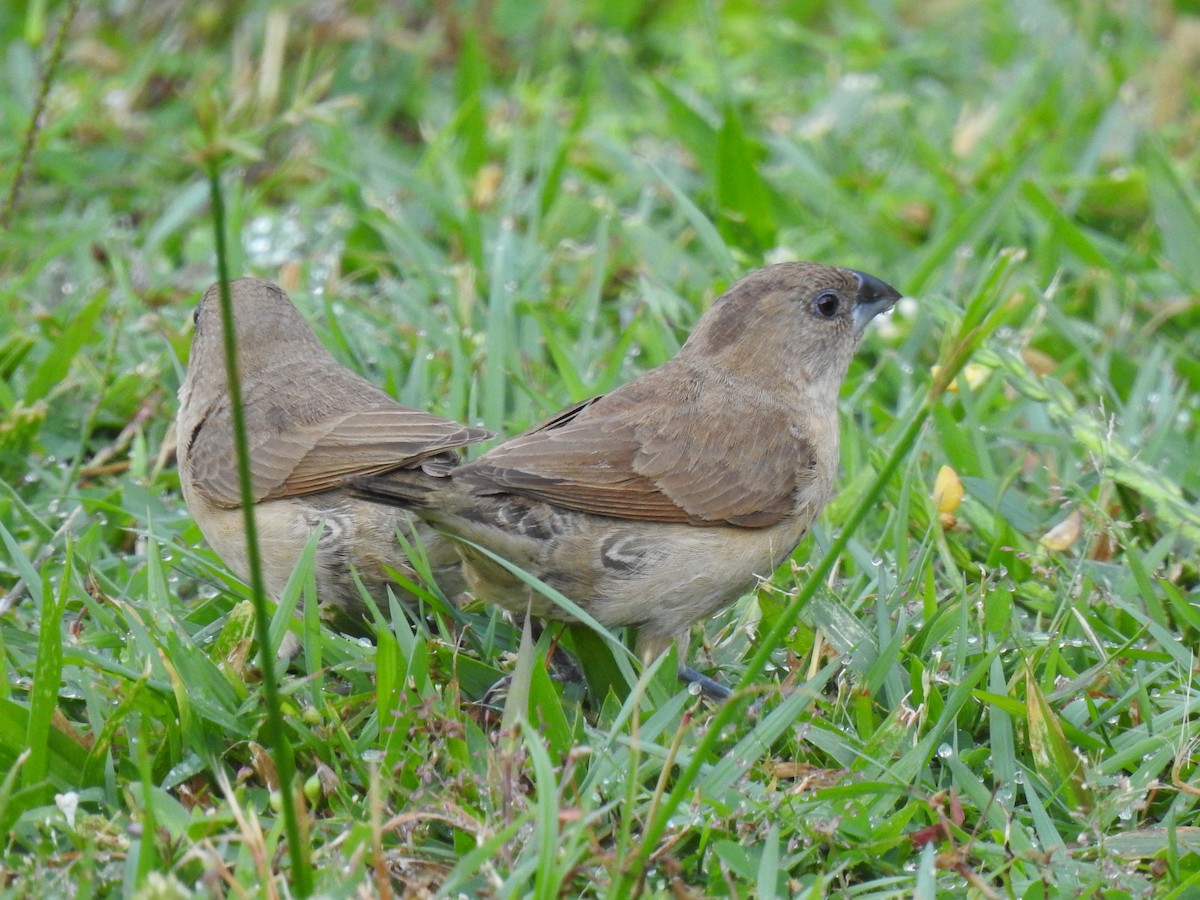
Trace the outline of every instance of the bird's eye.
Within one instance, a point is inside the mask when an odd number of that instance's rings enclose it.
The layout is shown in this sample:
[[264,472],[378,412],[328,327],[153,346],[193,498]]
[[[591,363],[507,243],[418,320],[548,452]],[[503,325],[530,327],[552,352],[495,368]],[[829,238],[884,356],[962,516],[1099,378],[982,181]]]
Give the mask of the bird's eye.
[[821,316],[828,319],[835,317],[841,309],[841,299],[837,292],[829,289],[818,294],[814,300],[813,306],[816,312]]
[[198,303],[193,312],[193,317],[192,315],[194,325],[198,327],[200,312],[200,306]]

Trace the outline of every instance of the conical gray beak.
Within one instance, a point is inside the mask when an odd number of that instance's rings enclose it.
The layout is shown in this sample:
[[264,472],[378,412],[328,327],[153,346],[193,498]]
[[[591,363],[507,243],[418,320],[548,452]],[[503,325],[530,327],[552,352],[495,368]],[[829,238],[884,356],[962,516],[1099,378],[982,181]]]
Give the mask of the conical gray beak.
[[903,295],[889,284],[871,275],[855,270],[849,270],[858,278],[860,286],[857,297],[857,304],[853,312],[853,317],[856,331],[861,334],[873,318],[880,313],[888,311]]

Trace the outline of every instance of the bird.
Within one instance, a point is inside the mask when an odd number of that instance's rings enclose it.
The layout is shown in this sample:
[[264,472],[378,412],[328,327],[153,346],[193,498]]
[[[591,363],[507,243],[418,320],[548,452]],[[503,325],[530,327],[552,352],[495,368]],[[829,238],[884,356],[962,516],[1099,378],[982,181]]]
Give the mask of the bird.
[[868,323],[902,296],[893,286],[860,271],[811,263],[781,263],[755,270],[736,282],[704,313],[675,357],[608,393],[576,404],[439,478],[410,468],[353,479],[353,490],[365,499],[410,509],[436,529],[457,539],[470,593],[513,612],[569,621],[572,616],[479,548],[484,548],[555,588],[603,626],[636,626],[638,655],[647,663],[676,643],[681,677],[719,698],[729,691],[685,664],[691,625],[709,618],[766,579],[792,554],[832,495],[839,462],[838,394]]
[[[400,404],[369,381],[334,360],[281,287],[256,277],[230,281],[236,352],[249,455],[250,477],[265,591],[278,601],[313,531],[319,529],[314,564],[317,601],[322,618],[343,631],[362,635],[369,615],[354,574],[373,598],[383,602],[388,585],[404,600],[412,597],[389,573],[389,569],[412,581],[417,577],[396,533],[424,547],[434,579],[449,598],[465,588],[458,554],[452,543],[403,509],[363,501],[346,487],[356,477],[407,469],[436,481],[446,477],[460,463],[460,448],[492,437],[492,432]],[[207,290],[193,313],[195,328],[185,378],[178,393],[177,460],[183,500],[208,544],[237,577],[249,581],[248,557],[232,422],[219,283]],[[295,655],[300,645],[292,640],[279,656]]]

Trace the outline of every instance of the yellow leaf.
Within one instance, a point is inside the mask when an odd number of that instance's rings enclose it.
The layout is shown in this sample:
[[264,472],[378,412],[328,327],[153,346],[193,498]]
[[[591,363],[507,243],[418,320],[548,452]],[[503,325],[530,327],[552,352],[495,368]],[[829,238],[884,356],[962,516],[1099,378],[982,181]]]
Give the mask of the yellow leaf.
[[944,464],[939,470],[936,477],[932,495],[932,499],[939,512],[947,514],[954,512],[960,504],[964,493],[962,482],[954,469]]
[[1082,513],[1076,508],[1064,519],[1052,527],[1040,540],[1040,544],[1050,550],[1057,551],[1066,551],[1078,538],[1082,530]]
[[479,170],[472,187],[471,196],[472,205],[479,209],[486,209],[491,207],[496,198],[503,179],[503,169],[495,163],[489,163],[482,166]]
[[[958,377],[948,386],[947,390],[952,393],[957,393],[960,379],[965,381],[968,388],[974,390],[982,384],[990,373],[990,368],[979,364],[971,363],[963,367]],[[931,368],[931,376],[936,380],[941,371],[942,367],[934,364]]]

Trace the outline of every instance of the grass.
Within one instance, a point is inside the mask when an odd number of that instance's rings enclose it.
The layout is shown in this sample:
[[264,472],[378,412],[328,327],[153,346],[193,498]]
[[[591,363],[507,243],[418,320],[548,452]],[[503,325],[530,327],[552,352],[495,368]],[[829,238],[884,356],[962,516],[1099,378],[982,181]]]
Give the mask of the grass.
[[[288,895],[310,882],[324,896],[1193,896],[1200,888],[1195,651],[1200,635],[1199,255],[1197,79],[1200,26],[1184,4],[890,3],[437,4],[399,9],[246,1],[230,16],[221,4],[82,6],[49,73],[64,2],[0,11],[8,89],[0,98],[0,144],[7,223],[0,265],[0,886],[3,896]],[[696,660],[742,691],[719,709],[677,688],[669,661],[642,675],[631,694],[581,702],[540,664],[553,634],[535,642],[486,608],[465,610],[465,631],[375,597],[384,626],[371,644],[290,617],[310,582],[302,568],[270,624],[270,641],[298,626],[304,662],[279,683],[284,725],[301,786],[296,827],[307,854],[291,856],[248,592],[204,545],[179,496],[170,432],[196,298],[217,277],[206,165],[219,163],[233,273],[256,273],[284,284],[336,356],[404,401],[508,434],[671,357],[702,310],[740,273],[776,259],[812,259],[862,268],[901,287],[913,300],[871,330],[843,391],[843,474],[822,523],[770,583],[706,626]],[[932,492],[944,465],[965,488],[960,505],[939,511]],[[512,672],[507,698],[488,697],[490,685]],[[29,171],[12,191],[27,142]]]

